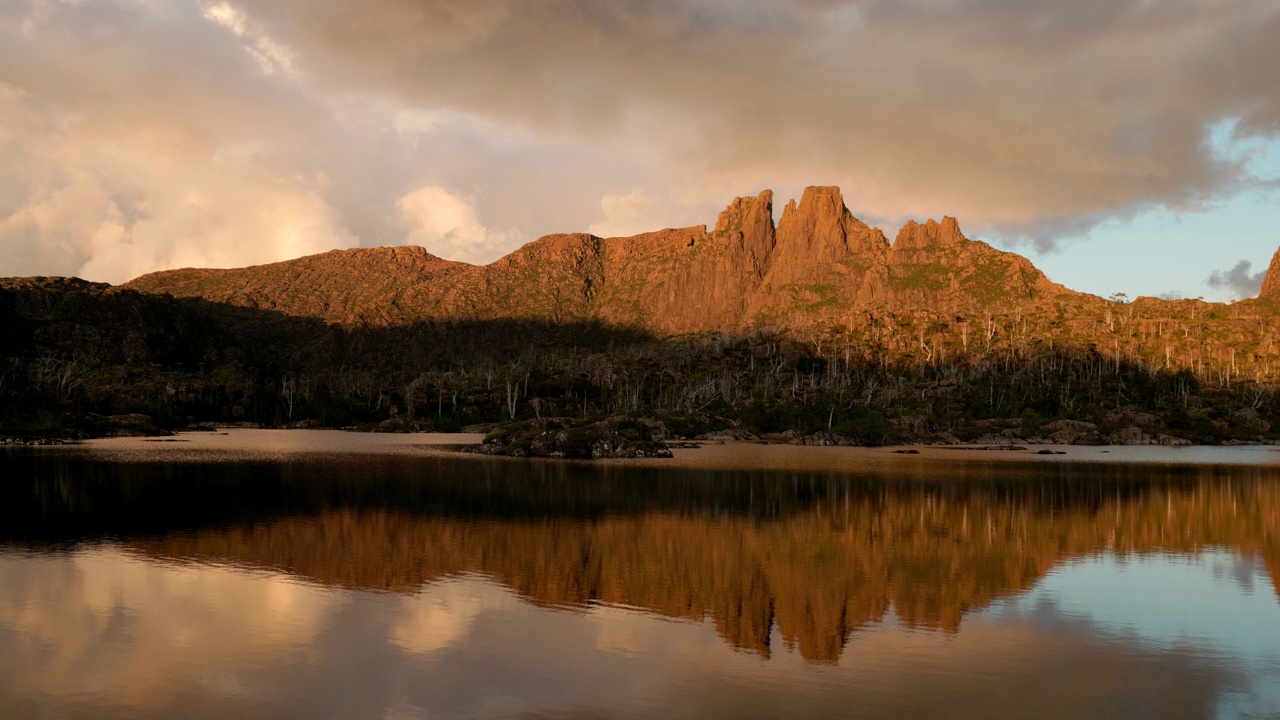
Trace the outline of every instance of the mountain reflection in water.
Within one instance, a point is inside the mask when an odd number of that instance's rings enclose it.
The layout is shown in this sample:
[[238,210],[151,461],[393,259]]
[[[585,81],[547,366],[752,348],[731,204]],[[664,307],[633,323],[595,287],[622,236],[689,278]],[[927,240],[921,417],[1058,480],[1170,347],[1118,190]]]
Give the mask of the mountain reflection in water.
[[[181,463],[119,462],[75,451],[10,454],[0,500],[0,543],[28,558],[54,558],[108,541],[100,552],[124,552],[131,562],[281,574],[342,592],[378,590],[405,599],[443,593],[436,612],[396,626],[391,639],[399,648],[430,649],[450,642],[460,606],[473,616],[498,596],[474,589],[476,578],[507,588],[532,605],[597,618],[605,611],[623,635],[632,611],[709,623],[723,642],[761,660],[795,652],[810,666],[865,664],[858,642],[871,651],[891,628],[981,642],[1013,619],[1036,616],[1048,575],[1090,580],[1081,565],[1179,557],[1223,558],[1214,569],[1229,582],[1234,568],[1266,602],[1261,615],[1270,628],[1280,628],[1274,581],[1280,571],[1280,475],[1270,468],[1009,463],[903,464],[879,471],[840,472],[724,471],[632,465],[523,463],[443,456],[304,456],[282,460]],[[1123,599],[1100,585],[1095,596],[1051,595],[1092,606]],[[1259,641],[1263,656],[1280,658],[1280,638]]]

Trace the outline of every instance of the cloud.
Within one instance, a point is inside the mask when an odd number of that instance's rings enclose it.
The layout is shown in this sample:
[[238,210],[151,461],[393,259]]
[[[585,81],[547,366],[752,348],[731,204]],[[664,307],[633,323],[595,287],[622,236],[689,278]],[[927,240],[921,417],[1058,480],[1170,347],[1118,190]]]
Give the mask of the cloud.
[[439,186],[428,186],[414,190],[397,200],[397,207],[405,223],[411,228],[406,243],[420,245],[440,257],[468,262],[481,262],[514,249],[518,244],[519,235],[514,232],[493,232],[481,224],[472,201],[454,194]]
[[291,52],[268,36],[245,16],[241,10],[225,2],[203,7],[203,16],[225,27],[246,41],[245,49],[252,56],[264,73],[269,74],[280,72],[291,75],[295,73]]
[[1205,282],[1210,288],[1226,290],[1235,298],[1255,297],[1259,292],[1266,275],[1266,270],[1251,274],[1252,265],[1250,261],[1242,259],[1228,270],[1219,269],[1213,270],[1206,278]]
[[651,231],[663,227],[660,220],[662,209],[655,207],[654,199],[643,188],[637,188],[625,195],[606,195],[601,199],[600,206],[605,217],[603,221],[592,224],[589,228],[589,233],[602,237],[624,237]]
[[0,66],[12,69],[0,86],[0,166],[14,182],[0,182],[0,274],[73,274],[116,283],[164,266],[229,266],[269,262],[358,243],[326,193],[325,178],[316,167],[290,163],[279,151],[292,133],[298,142],[314,141],[320,128],[307,101],[288,91],[288,81],[270,78],[252,54],[244,52],[239,36],[253,31],[231,15],[218,22],[238,26],[240,33],[210,32],[211,22],[194,9],[183,12],[172,5],[120,2],[87,5],[44,3],[28,16],[0,10]]
[[[522,238],[588,229],[614,234],[709,222],[730,198],[772,186],[783,198],[809,184],[839,184],[855,214],[886,223],[951,213],[972,233],[1050,248],[1108,219],[1125,219],[1155,207],[1190,211],[1266,184],[1264,148],[1280,136],[1280,7],[1269,0],[749,0],[389,0],[102,0],[93,3],[15,0],[0,9],[0,274],[73,273],[109,280],[177,264],[247,264],[335,247],[429,241],[457,257],[488,262]],[[426,187],[444,194],[409,200]]]
[[25,184],[8,192],[4,209],[0,211],[0,264],[12,272],[66,273],[119,282],[162,266],[226,266],[267,262],[357,244],[333,209],[319,196],[309,179],[279,176],[254,164],[251,158],[188,159],[177,154],[147,155],[134,152],[134,147],[86,137],[76,126],[62,126],[42,115],[19,93],[0,85],[0,118],[19,121],[20,143],[9,156],[12,165],[24,168]]
[[340,0],[245,0],[243,7],[299,50],[307,67],[333,89],[382,88],[413,104],[461,110],[537,134],[605,146],[622,144],[661,158],[679,194],[700,185],[741,187],[836,182],[861,209],[892,217],[947,212],[966,218],[966,226],[1047,243],[1107,218],[1158,205],[1189,210],[1251,182],[1244,163],[1214,144],[1213,128],[1229,123],[1228,143],[1280,131],[1280,79],[1266,69],[1280,62],[1280,7],[1267,1],[1018,0],[749,2],[626,0],[543,2],[488,0],[469,2],[391,0],[375,12]]

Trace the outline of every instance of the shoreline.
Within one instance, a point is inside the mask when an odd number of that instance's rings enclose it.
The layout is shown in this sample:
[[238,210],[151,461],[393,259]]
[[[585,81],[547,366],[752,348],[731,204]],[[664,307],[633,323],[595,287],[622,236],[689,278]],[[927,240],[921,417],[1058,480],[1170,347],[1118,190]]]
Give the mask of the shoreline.
[[311,420],[274,426],[242,421],[202,421],[178,428],[157,422],[151,415],[133,414],[107,416],[90,414],[86,424],[62,424],[40,430],[18,427],[0,428],[0,447],[69,445],[88,440],[110,438],[170,438],[177,434],[239,431],[327,431],[374,437],[472,434],[482,438],[480,454],[550,457],[611,458],[665,456],[669,451],[725,442],[748,442],[766,445],[911,449],[927,447],[980,450],[985,448],[1011,450],[1015,446],[1059,446],[1082,447],[1183,446],[1218,447],[1280,445],[1280,439],[1269,432],[1238,432],[1210,437],[1190,432],[1182,436],[1150,418],[1124,415],[1091,421],[1067,419],[1016,425],[1014,420],[985,420],[968,429],[937,430],[921,417],[910,423],[894,421],[895,431],[876,437],[856,437],[842,430],[829,428],[806,432],[794,429],[771,432],[752,430],[732,421],[684,428],[669,418],[624,414],[588,418],[552,416],[468,425],[448,433],[431,432],[430,424],[410,423],[324,427]]
[[948,445],[909,444],[873,447],[796,445],[764,441],[739,440],[690,442],[678,440],[671,457],[573,459],[549,457],[518,457],[485,455],[468,450],[481,444],[485,436],[474,433],[368,433],[329,429],[303,430],[229,428],[222,430],[181,431],[170,437],[122,437],[87,439],[59,445],[8,445],[36,452],[84,452],[137,461],[214,462],[242,460],[280,460],[310,456],[352,455],[447,458],[480,462],[545,463],[560,464],[735,471],[859,472],[898,467],[933,468],[944,477],[950,468],[995,463],[1012,467],[1020,463],[1099,464],[1130,464],[1280,467],[1280,448],[1267,444],[1239,445],[1186,445],[1182,446],[1021,444],[995,446],[975,443]]
[[[808,437],[786,439],[733,431],[724,433],[712,432],[692,438],[671,438],[660,441],[672,450],[686,450],[728,445],[741,446],[825,448],[851,448],[869,450],[883,450],[898,453],[913,450],[940,450],[1002,452],[1036,451],[1057,448],[1114,448],[1137,447],[1193,448],[1269,447],[1280,451],[1280,440],[1266,439],[1228,439],[1218,443],[1197,443],[1186,441],[1166,443],[1148,442],[1052,442],[1039,437],[1030,439],[985,437],[975,441],[934,441],[919,439],[887,444],[861,444],[850,441],[838,442],[810,442]],[[124,433],[78,437],[66,434],[38,435],[0,435],[0,447],[61,447],[85,445],[99,441],[128,440],[156,443],[183,442],[182,435],[228,435],[230,431],[301,434],[306,433],[338,433],[353,437],[408,438],[427,436],[478,437],[477,441],[451,444],[457,449],[480,446],[489,433],[476,431],[444,432],[417,431],[405,432],[383,432],[351,428],[307,427],[266,427],[247,424],[230,424],[205,427],[164,430],[154,434],[142,433]]]

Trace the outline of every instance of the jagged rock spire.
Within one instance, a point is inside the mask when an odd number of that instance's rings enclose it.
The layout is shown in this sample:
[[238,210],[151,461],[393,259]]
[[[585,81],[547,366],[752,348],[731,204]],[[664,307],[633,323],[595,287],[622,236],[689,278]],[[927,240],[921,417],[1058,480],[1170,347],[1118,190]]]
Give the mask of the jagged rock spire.
[[757,276],[763,275],[776,245],[776,232],[772,217],[773,209],[773,190],[765,190],[755,197],[737,197],[719,216],[714,233],[729,236],[735,248],[743,253],[744,259]]
[[1270,299],[1280,299],[1280,249],[1278,249],[1271,261],[1262,284],[1261,290],[1258,297]]
[[786,207],[778,226],[778,241],[779,255],[811,262],[830,262],[852,254],[872,262],[882,258],[889,247],[882,234],[869,227],[853,216],[846,207],[839,187],[810,186],[806,188],[798,205],[793,199]]

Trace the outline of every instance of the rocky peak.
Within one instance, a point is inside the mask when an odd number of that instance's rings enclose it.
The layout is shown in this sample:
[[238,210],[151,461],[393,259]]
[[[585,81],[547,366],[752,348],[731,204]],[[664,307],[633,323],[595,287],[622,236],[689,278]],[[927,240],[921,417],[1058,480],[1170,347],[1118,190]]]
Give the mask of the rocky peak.
[[715,229],[716,233],[742,231],[747,227],[759,221],[762,214],[768,218],[768,224],[772,226],[772,212],[773,190],[764,190],[758,196],[752,197],[748,196],[736,197],[719,215]]
[[786,207],[778,227],[778,245],[787,256],[812,262],[830,262],[842,259],[851,254],[858,260],[866,264],[874,264],[883,258],[889,246],[882,233],[869,227],[853,216],[846,207],[839,187],[806,187],[798,205],[793,199]]
[[870,270],[884,265],[890,247],[883,233],[864,224],[849,212],[838,187],[807,187],[799,202],[793,200],[788,203],[776,230],[777,242],[767,270],[748,304],[749,314],[771,316],[788,313],[798,305],[814,305],[834,307],[855,297]]
[[755,197],[738,197],[719,215],[714,234],[729,238],[731,250],[736,254],[741,252],[745,261],[757,275],[762,275],[776,244],[776,233],[772,218],[773,208],[773,190],[765,190]]
[[1267,299],[1280,300],[1280,250],[1277,250],[1272,259],[1266,274],[1258,297]]
[[784,209],[783,222],[798,222],[813,225],[824,220],[841,222],[848,213],[840,188],[833,186],[809,186],[804,190],[799,205],[793,198]]
[[901,228],[893,245],[893,250],[904,249],[920,249],[958,246],[967,241],[959,227],[958,222],[954,217],[946,216],[941,223],[930,219],[924,225],[911,220]]

